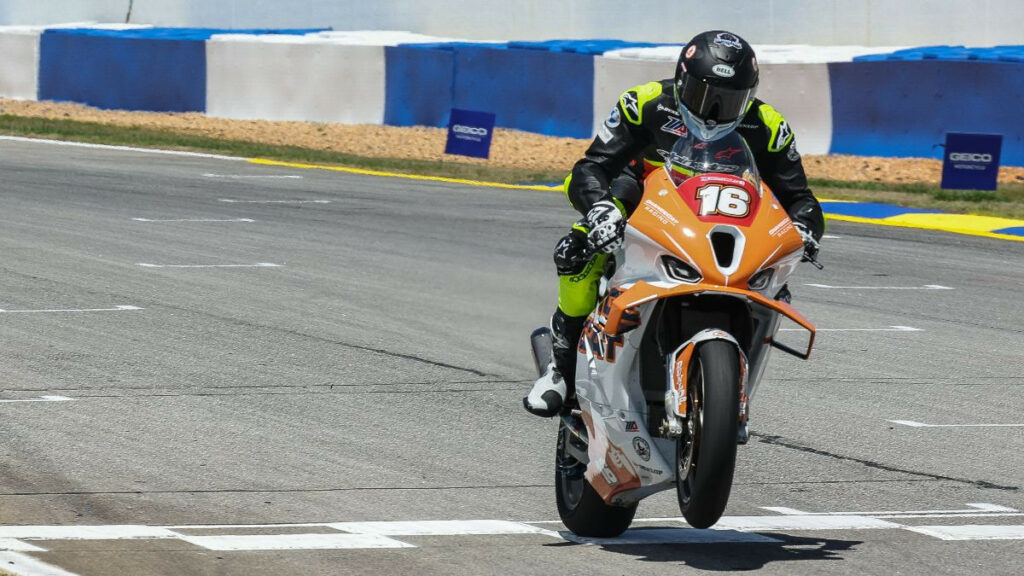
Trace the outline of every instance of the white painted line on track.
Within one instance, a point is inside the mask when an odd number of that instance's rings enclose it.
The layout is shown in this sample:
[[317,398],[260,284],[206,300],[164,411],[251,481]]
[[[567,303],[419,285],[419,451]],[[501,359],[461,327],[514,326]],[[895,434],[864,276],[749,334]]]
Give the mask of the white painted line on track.
[[349,522],[328,524],[329,527],[351,533],[391,536],[416,536],[429,535],[436,536],[459,535],[491,535],[514,534],[549,533],[549,531],[523,523],[497,520],[472,520],[468,521],[425,521],[403,522]]
[[132,218],[132,220],[142,222],[160,223],[171,222],[184,222],[191,223],[195,222],[206,223],[222,223],[243,222],[250,223],[256,221],[249,218],[235,218],[223,219],[207,218],[185,219],[159,219],[137,218]]
[[74,573],[62,569],[45,563],[29,556],[18,552],[0,552],[0,569],[18,576],[79,576]]
[[97,312],[107,312],[136,311],[143,310],[143,308],[129,305],[118,305],[112,308],[73,309],[33,309],[11,310],[0,310],[1,314],[17,314],[40,313],[74,313]]
[[951,541],[982,540],[1024,540],[1024,525],[969,525],[953,526],[937,525],[935,526],[907,526],[907,530],[923,534],[944,540]]
[[990,516],[995,515],[1016,516],[1020,515],[1018,510],[1013,508],[989,503],[967,503],[967,509],[932,510],[883,511],[857,512],[808,512],[786,507],[760,507],[762,509],[779,513],[784,515],[807,516],[844,516],[848,515],[877,517],[945,517]]
[[915,428],[985,428],[1024,427],[1024,423],[998,424],[930,424],[907,420],[886,420],[892,423]]
[[[45,552],[46,549],[24,542],[15,539],[5,538],[0,538],[0,551],[29,552]],[[3,570],[2,566],[0,566],[0,570]]]
[[10,141],[86,148],[97,149],[127,151],[143,153],[224,160],[246,162],[247,158],[184,151],[144,148],[65,141],[7,136],[0,136],[0,141]]
[[[921,332],[925,330],[907,326],[890,326],[886,328],[817,328],[815,332]],[[802,328],[782,328],[778,331],[806,331]]]
[[248,175],[226,174],[204,173],[203,176],[209,178],[234,179],[303,179],[305,176],[297,175]]
[[578,536],[567,531],[561,532],[561,537],[569,541],[584,544],[590,544],[611,546],[634,545],[679,544],[761,543],[778,543],[782,541],[767,536],[730,530],[712,529],[707,530],[687,528],[643,528],[629,530],[621,536],[614,538],[587,538]]
[[280,267],[283,265],[272,263],[234,264],[163,264],[137,263],[138,266],[149,268],[267,268]]
[[837,286],[814,283],[806,283],[805,286],[827,289],[850,290],[954,290],[954,288],[941,285],[905,286]]
[[166,528],[141,525],[114,525],[98,526],[63,525],[59,526],[0,526],[0,537],[18,539],[59,540],[121,540],[144,539],[167,539],[180,538],[180,535]]
[[826,234],[821,237],[824,239],[840,239],[843,237],[836,235],[834,235]]
[[328,204],[332,202],[331,200],[287,200],[283,199],[277,200],[245,200],[222,198],[217,201],[225,203],[238,203],[261,204]]
[[866,516],[844,516],[788,515],[786,516],[750,516],[724,517],[711,529],[724,530],[751,531],[773,531],[788,530],[792,531],[807,530],[850,530],[873,529],[889,529],[900,528],[902,525]]
[[183,541],[214,551],[258,551],[281,550],[326,550],[349,549],[400,548],[415,548],[414,545],[378,535],[364,534],[289,534],[267,535],[179,536]]
[[[46,395],[38,398],[20,399],[6,399],[0,400],[0,403],[27,403],[50,402],[63,402],[72,401],[75,399],[69,397],[54,395]],[[5,537],[4,528],[0,526],[0,537]]]

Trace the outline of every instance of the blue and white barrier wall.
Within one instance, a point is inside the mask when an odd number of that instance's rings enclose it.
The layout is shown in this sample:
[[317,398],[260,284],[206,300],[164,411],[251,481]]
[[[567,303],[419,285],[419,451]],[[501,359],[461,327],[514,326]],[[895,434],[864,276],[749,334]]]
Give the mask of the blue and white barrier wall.
[[[399,33],[308,30],[240,30],[101,27],[84,28],[0,28],[0,98],[78,101],[96,107],[160,111],[198,111],[217,117],[373,124],[445,126],[452,107],[496,113],[498,126],[551,135],[589,139],[625,88],[671,75],[678,48],[611,41],[463,42]],[[945,131],[1003,133],[1002,163],[1024,167],[1024,116],[1012,112],[1024,108],[1024,46],[982,49],[939,47],[892,51],[835,63],[837,47],[812,49],[819,62],[797,63],[781,56],[776,47],[763,47],[759,95],[790,119],[804,153],[838,153],[879,156],[941,157]]]

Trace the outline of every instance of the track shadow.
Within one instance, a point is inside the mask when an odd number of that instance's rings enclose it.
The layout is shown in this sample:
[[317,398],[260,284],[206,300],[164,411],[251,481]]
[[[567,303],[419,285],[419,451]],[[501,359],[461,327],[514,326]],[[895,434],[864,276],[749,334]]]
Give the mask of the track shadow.
[[[688,532],[695,536],[699,533],[709,534],[706,542],[703,538],[686,537],[674,542],[658,537],[645,539],[646,535],[655,536],[659,528],[635,528],[616,539],[581,539],[566,533],[562,533],[570,542],[555,545],[591,544],[596,545],[609,552],[637,557],[640,561],[662,563],[681,563],[692,568],[709,571],[748,571],[760,569],[769,564],[784,562],[805,561],[844,561],[843,553],[853,549],[864,541],[790,536],[774,532],[760,533],[744,533],[729,531],[677,530],[681,534]],[[729,541],[732,535],[736,541]]]

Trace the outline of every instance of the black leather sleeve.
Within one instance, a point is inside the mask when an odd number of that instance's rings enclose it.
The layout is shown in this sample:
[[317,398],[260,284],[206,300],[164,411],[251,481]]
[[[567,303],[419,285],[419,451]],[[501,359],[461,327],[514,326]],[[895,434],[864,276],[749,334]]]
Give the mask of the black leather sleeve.
[[566,191],[569,201],[576,210],[585,215],[596,201],[610,199],[609,182],[621,174],[627,165],[644,150],[650,141],[650,134],[640,125],[634,124],[627,119],[620,100],[616,105],[615,112],[600,127],[597,135],[582,158],[573,167]]
[[809,187],[800,156],[795,147],[795,139],[791,139],[787,145],[777,152],[773,152],[763,149],[755,151],[756,160],[762,177],[772,190],[793,221],[805,224],[817,240],[824,234],[825,224],[821,206]]

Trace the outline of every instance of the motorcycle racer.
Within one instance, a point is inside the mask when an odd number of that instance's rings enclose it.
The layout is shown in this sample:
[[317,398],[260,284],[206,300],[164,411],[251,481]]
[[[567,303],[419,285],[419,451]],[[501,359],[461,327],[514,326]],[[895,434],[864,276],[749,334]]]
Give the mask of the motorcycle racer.
[[676,139],[690,131],[702,140],[713,141],[735,130],[746,140],[754,154],[759,172],[789,215],[804,240],[806,255],[815,257],[825,226],[820,204],[810,191],[791,128],[779,111],[755,97],[758,80],[758,67],[752,47],[739,36],[725,31],[709,31],[697,35],[681,50],[673,78],[639,85],[624,92],[585,153],[565,180],[565,192],[571,205],[584,216],[555,246],[554,259],[559,279],[558,305],[551,321],[553,360],[523,400],[524,409],[543,418],[556,415],[574,392],[576,347],[586,319],[597,303],[598,284],[610,254],[621,245],[626,220],[639,205],[645,175],[662,166]]

